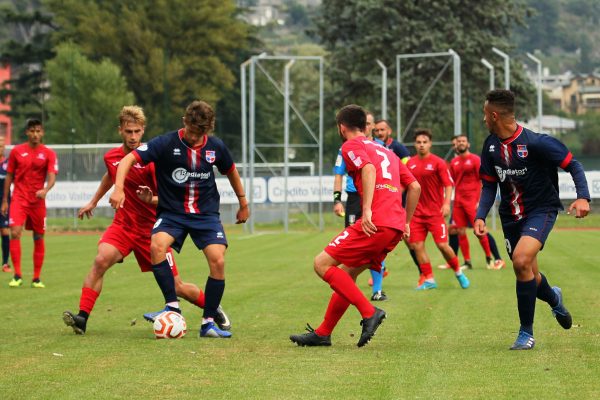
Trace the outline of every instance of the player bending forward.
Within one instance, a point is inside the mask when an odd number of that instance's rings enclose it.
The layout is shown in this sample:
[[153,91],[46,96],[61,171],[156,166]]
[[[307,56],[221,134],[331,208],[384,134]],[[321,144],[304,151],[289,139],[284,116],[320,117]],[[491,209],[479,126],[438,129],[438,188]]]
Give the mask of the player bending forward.
[[[368,343],[386,316],[386,312],[373,306],[362,293],[355,283],[357,276],[367,268],[379,270],[387,254],[404,238],[408,237],[410,232],[408,225],[417,203],[420,192],[420,186],[392,151],[366,138],[365,134],[366,118],[365,110],[356,105],[347,105],[337,113],[336,118],[339,134],[344,142],[342,146],[342,155],[362,201],[362,217],[332,240],[324,250],[314,259],[314,269],[318,276],[330,285],[334,292],[331,298],[321,325],[314,331],[308,324],[307,333],[290,336],[291,341],[301,346],[331,346],[331,333],[351,303],[362,315],[362,332],[357,345],[361,347]],[[402,207],[402,186],[408,187],[407,212]]]
[[[85,279],[80,299],[79,312],[77,316],[69,311],[63,312],[63,319],[66,325],[71,326],[76,334],[84,334],[89,316],[101,291],[105,273],[115,264],[120,262],[133,251],[142,272],[152,271],[152,264],[150,258],[150,235],[156,216],[156,187],[153,163],[143,166],[138,164],[126,178],[124,189],[127,193],[129,201],[121,208],[117,210],[112,223],[104,233],[98,244],[98,252],[91,269]],[[119,116],[119,132],[124,144],[109,151],[103,157],[107,169],[95,194],[88,204],[80,209],[78,215],[81,220],[85,216],[90,218],[99,201],[113,185],[117,168],[123,157],[140,146],[146,122],[142,108],[135,106],[125,106]],[[168,259],[174,276],[177,295],[202,308],[205,303],[204,293],[194,284],[183,282],[178,273],[170,248]],[[230,321],[220,306],[216,321],[222,329],[230,330]],[[147,320],[153,320],[157,313],[143,315]]]

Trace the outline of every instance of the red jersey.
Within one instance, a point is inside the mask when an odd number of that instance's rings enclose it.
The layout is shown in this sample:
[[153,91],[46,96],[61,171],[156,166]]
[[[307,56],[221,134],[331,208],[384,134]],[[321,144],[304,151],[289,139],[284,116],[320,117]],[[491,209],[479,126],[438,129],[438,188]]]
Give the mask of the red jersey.
[[[136,163],[130,170],[125,180],[124,186],[124,190],[126,198],[123,208],[118,209],[114,218],[114,223],[136,231],[140,235],[149,236],[156,219],[156,207],[141,200],[136,193],[140,185],[150,187],[153,193],[157,195],[157,186],[155,181],[154,168],[154,163],[143,165]],[[126,154],[121,145],[107,152],[104,156],[104,160],[109,176],[114,185],[116,175],[116,171],[121,160]]]
[[444,188],[448,186],[453,186],[453,182],[445,161],[434,154],[430,154],[422,159],[418,155],[411,157],[407,164],[408,169],[414,176],[421,186],[421,193],[417,207],[414,214],[417,217],[439,216],[442,215],[441,210],[444,200]]
[[[372,213],[372,221],[375,226],[388,227],[404,231],[406,218],[405,211],[402,205],[402,185],[408,186],[415,178],[406,170],[401,170],[401,161],[392,151],[363,136],[346,141],[342,146],[342,154],[347,166],[348,174],[352,177],[362,202],[363,188],[361,169],[368,164],[372,164],[375,168],[376,172],[375,187],[371,209]],[[404,181],[401,180],[401,171],[404,171],[403,177]]]
[[8,161],[7,172],[13,174],[13,178],[14,189],[12,195],[13,201],[21,201],[29,203],[39,202],[41,200],[36,198],[35,193],[44,188],[47,175],[51,173],[58,174],[58,167],[57,158],[55,152],[44,145],[40,144],[33,148],[27,143],[23,143],[15,146],[10,153]]
[[479,200],[482,185],[479,175],[479,171],[481,163],[480,157],[471,153],[467,155],[460,155],[453,158],[450,164],[450,172],[455,184],[455,193],[454,204],[460,206],[466,206],[473,207]]

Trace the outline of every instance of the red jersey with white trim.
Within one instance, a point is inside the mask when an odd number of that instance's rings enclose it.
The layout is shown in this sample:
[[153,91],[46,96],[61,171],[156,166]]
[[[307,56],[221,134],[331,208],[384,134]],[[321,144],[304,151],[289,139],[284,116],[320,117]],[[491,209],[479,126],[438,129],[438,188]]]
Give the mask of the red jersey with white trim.
[[417,180],[421,186],[421,193],[417,207],[414,214],[415,217],[419,217],[438,216],[442,215],[441,209],[444,201],[444,188],[448,186],[453,186],[453,181],[451,177],[445,161],[441,158],[433,154],[430,154],[425,157],[421,158],[417,155],[410,158],[407,164],[409,170]]
[[[125,180],[124,189],[126,200],[122,208],[117,209],[113,222],[134,231],[143,236],[149,236],[156,219],[156,210],[154,206],[141,200],[137,195],[138,186],[149,186],[154,194],[157,195],[157,187],[154,174],[154,164],[143,165],[137,162],[131,169]],[[106,166],[109,177],[114,184],[119,163],[126,154],[121,146],[110,150],[104,155],[104,162]]]
[[402,185],[407,186],[414,181],[414,177],[405,169],[401,175],[401,163],[399,158],[390,150],[363,136],[359,136],[345,142],[342,146],[342,152],[349,174],[353,179],[362,202],[363,192],[363,186],[361,170],[366,164],[372,164],[375,168],[376,172],[375,187],[371,209],[372,213],[372,221],[375,226],[388,227],[403,231],[405,230],[406,216],[402,203]]
[[38,144],[34,149],[27,142],[14,147],[9,156],[8,161],[7,172],[13,174],[13,178],[14,189],[12,193],[12,197],[13,201],[21,201],[31,203],[39,202],[35,195],[37,191],[43,189],[45,184],[46,178],[49,173],[58,174],[58,164],[55,152],[42,144]]
[[455,190],[454,205],[457,206],[474,207],[479,201],[481,190],[481,180],[479,174],[480,165],[481,165],[480,157],[470,152],[468,155],[459,155],[452,159],[449,167],[451,175],[454,181]]

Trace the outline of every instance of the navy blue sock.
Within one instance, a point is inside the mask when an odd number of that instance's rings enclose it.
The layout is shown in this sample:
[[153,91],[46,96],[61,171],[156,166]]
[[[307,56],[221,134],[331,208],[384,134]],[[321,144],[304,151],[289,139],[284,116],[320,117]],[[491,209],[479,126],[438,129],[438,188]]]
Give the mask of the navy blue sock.
[[9,253],[9,235],[3,235],[1,236],[2,254],[2,263],[3,265],[8,263]]
[[489,233],[487,234],[490,247],[490,249],[495,259],[497,260],[502,258],[499,253],[497,245],[495,240],[493,236]]
[[177,302],[178,300],[176,293],[174,279],[172,271],[167,259],[157,264],[152,265],[152,269],[156,280],[164,297],[166,303],[173,302]]
[[411,249],[409,249],[409,252],[413,261],[417,268],[419,272],[420,275],[421,271],[419,263],[417,259],[415,251]]
[[459,241],[458,234],[450,234],[449,237],[449,244],[452,249],[453,249],[455,254],[458,255],[459,247]]
[[519,316],[521,327],[520,329],[532,335],[533,335],[533,325],[534,319],[537,288],[537,284],[535,278],[530,281],[516,281],[516,289],[518,308]]
[[558,297],[554,291],[553,291],[544,275],[540,273],[541,277],[541,281],[537,288],[537,298],[548,303],[552,307],[558,306]]
[[225,287],[225,280],[219,280],[208,277],[205,288],[205,305],[203,313],[203,318],[214,318],[216,314],[217,309],[221,302],[223,295]]

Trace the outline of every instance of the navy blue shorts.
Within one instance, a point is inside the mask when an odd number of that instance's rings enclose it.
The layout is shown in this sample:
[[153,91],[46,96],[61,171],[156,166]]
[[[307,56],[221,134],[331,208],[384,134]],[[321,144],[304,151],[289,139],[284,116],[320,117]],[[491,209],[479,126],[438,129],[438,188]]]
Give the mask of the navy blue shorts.
[[512,254],[519,240],[523,236],[529,236],[539,240],[542,244],[542,249],[547,238],[555,223],[557,216],[557,210],[536,212],[526,216],[522,219],[518,221],[502,221],[502,227],[505,239],[506,247],[508,254],[512,260]]
[[151,233],[165,232],[172,236],[175,240],[171,247],[179,253],[188,234],[189,234],[197,248],[201,250],[207,246],[213,244],[224,244],[227,248],[228,244],[223,227],[218,217],[214,216],[191,216],[164,212],[159,215]]
[[0,228],[9,228],[9,220],[8,215],[0,214]]

